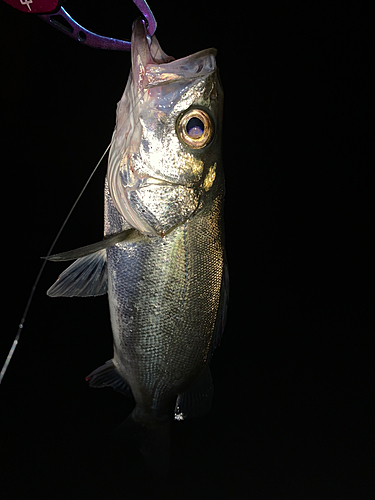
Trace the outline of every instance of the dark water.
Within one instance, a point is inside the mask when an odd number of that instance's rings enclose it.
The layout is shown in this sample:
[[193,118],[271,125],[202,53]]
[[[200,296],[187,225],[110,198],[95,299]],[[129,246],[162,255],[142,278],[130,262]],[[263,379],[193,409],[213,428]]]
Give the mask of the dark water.
[[[374,499],[374,377],[373,168],[367,87],[372,60],[369,56],[371,7],[349,11],[272,2],[258,6],[205,4],[178,17],[173,2],[153,6],[159,24],[158,39],[167,53],[180,57],[210,46],[218,47],[218,62],[225,91],[224,155],[227,184],[226,215],[227,246],[231,280],[230,303],[227,330],[211,364],[216,396],[211,414],[197,421],[173,423],[170,477],[157,481],[148,474],[134,445],[111,445],[107,437],[133,409],[132,401],[111,390],[88,389],[84,377],[112,356],[111,335],[106,298],[49,300],[44,293],[65,266],[49,263],[35,297],[18,350],[1,387],[1,497],[5,499],[110,499],[114,498],[165,499],[225,498],[246,499]],[[130,66],[129,56],[81,47],[37,19],[16,12],[2,2],[2,120],[4,127],[2,146],[3,281],[1,359],[5,359],[38,267],[73,201],[110,140],[115,119],[115,106],[123,91]],[[101,239],[104,165],[90,186],[55,250],[63,251]],[[115,36],[129,36],[136,10],[122,2],[115,15],[93,2],[89,13],[84,3],[66,1],[66,7],[85,27]]]

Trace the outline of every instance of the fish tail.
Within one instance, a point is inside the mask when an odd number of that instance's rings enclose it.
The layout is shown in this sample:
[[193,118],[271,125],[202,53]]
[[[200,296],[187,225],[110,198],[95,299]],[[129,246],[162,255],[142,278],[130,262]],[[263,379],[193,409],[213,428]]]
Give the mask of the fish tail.
[[134,411],[129,417],[117,427],[113,434],[114,439],[127,441],[132,440],[136,442],[136,445],[143,459],[145,467],[154,477],[158,478],[167,477],[169,472],[171,448],[170,441],[170,420],[168,417],[162,418],[145,418],[141,419],[137,418]]
[[159,421],[151,426],[147,426],[143,427],[143,434],[141,438],[139,449],[144,461],[146,467],[154,476],[161,477],[167,476],[169,471],[171,446],[170,445],[170,420],[166,419],[165,421]]

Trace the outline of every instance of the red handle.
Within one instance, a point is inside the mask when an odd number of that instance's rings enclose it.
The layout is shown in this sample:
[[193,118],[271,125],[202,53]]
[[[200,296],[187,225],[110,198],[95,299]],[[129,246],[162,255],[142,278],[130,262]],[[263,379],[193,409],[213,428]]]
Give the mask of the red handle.
[[53,12],[58,9],[59,5],[62,2],[59,0],[5,0],[3,1],[20,11],[27,13],[40,14],[45,14]]

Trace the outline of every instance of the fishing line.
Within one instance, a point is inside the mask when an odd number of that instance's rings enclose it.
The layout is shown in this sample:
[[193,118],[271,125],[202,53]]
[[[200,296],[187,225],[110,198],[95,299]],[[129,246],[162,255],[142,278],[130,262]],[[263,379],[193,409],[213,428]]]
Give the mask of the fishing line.
[[[15,337],[12,345],[4,364],[0,373],[0,385],[10,363],[18,343],[23,330],[27,314],[35,292],[37,286],[46,264],[48,260],[44,260],[34,282],[22,316],[19,324],[17,333]],[[46,258],[50,256],[54,247],[58,240],[71,215],[83,194],[92,178],[110,147],[112,143],[113,138],[95,167],[91,173],[78,196],[72,206],[61,226],[48,251]]]
[[[10,350],[0,373],[0,385],[4,376],[13,356],[23,330],[27,314],[35,292],[37,286],[46,264],[48,258],[52,253],[53,249],[59,238],[71,215],[79,201],[100,164],[111,146],[115,136],[113,134],[111,141],[105,150],[83,187],[68,213],[49,249],[46,256],[44,258],[43,262],[34,282],[22,316],[18,328],[17,332]],[[132,105],[129,111],[129,116],[132,116],[137,105],[141,102],[142,98],[138,97]]]

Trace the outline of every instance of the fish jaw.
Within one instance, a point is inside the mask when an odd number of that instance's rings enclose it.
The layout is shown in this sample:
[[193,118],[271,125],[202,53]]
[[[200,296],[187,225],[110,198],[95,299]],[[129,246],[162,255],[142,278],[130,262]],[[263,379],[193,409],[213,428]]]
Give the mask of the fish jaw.
[[189,219],[199,209],[205,176],[214,163],[216,138],[205,148],[196,151],[183,143],[176,130],[181,115],[190,108],[198,107],[206,110],[215,125],[218,121],[218,90],[219,85],[215,61],[216,49],[209,49],[175,61],[163,52],[156,38],[152,37],[150,45],[142,20],[137,20],[133,26],[132,43],[132,68],[126,88],[117,109],[117,121],[111,148],[107,175],[110,193],[117,210],[131,226],[148,235],[162,235]]

